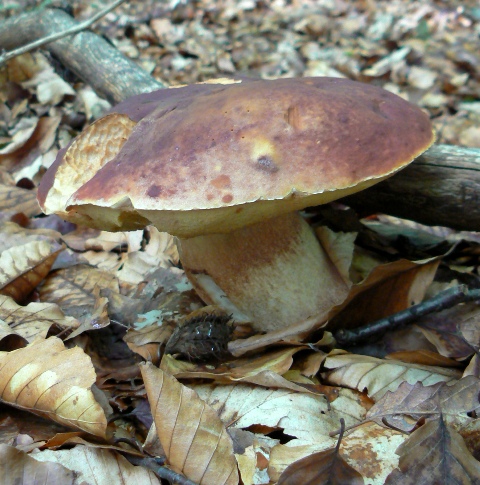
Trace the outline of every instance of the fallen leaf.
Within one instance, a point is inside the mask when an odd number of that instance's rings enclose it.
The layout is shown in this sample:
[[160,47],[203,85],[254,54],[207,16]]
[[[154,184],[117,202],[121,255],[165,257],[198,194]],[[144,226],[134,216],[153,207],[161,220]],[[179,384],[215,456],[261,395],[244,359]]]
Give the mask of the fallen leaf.
[[480,464],[469,452],[461,435],[447,424],[440,418],[426,423],[418,429],[397,449],[396,453],[400,456],[399,463],[399,469],[394,470],[387,478],[386,485],[400,484],[405,485],[414,485],[426,483],[439,484],[480,484]]
[[36,198],[36,191],[29,190],[19,187],[0,184],[0,211],[7,211],[15,213],[23,213],[28,217],[40,214],[41,210]]
[[83,430],[104,438],[107,424],[105,413],[100,405],[95,399],[91,389],[96,377],[90,358],[79,348],[66,349],[60,339],[53,337],[45,340],[37,341],[24,348],[9,352],[0,352],[0,400],[4,402],[68,426]]
[[66,316],[56,304],[50,303],[42,303],[34,302],[30,303],[26,306],[20,306],[10,297],[0,295],[0,319],[4,320],[9,326],[11,330],[27,340],[28,342],[32,342],[37,337],[45,338],[53,325],[59,329],[76,329],[80,324],[75,318]]
[[426,386],[442,381],[449,382],[460,379],[462,373],[453,369],[404,363],[392,360],[384,360],[368,356],[353,354],[327,355],[324,365],[326,372],[322,375],[327,383],[358,389],[361,393],[366,389],[369,396],[376,400],[380,399],[387,391],[394,391],[403,382],[412,383],[421,382]]
[[23,301],[37,286],[47,275],[55,260],[58,255],[64,248],[59,243],[42,240],[29,242],[25,244],[5,250],[0,255],[0,294],[10,296],[17,302]]
[[77,479],[76,474],[58,463],[40,463],[26,453],[15,448],[4,444],[0,444],[0,474],[2,481],[5,485],[13,484],[18,485],[47,485],[51,484],[72,485],[81,485],[81,481]]
[[233,444],[222,422],[214,410],[198,397],[194,391],[182,385],[173,377],[150,364],[146,363],[140,366],[161,445],[165,451],[168,462],[173,469],[200,485],[238,485],[237,465],[233,451]]
[[337,447],[336,448],[313,454],[293,463],[283,472],[278,481],[278,485],[290,485],[305,484],[309,483],[317,485],[334,485],[347,484],[356,485],[365,484],[362,475],[348,464],[341,456]]
[[79,480],[92,485],[132,484],[135,483],[142,485],[160,485],[160,481],[151,470],[138,466],[133,466],[128,460],[118,453],[111,450],[78,445],[73,448],[66,450],[47,450],[30,455],[36,460],[43,462],[50,462],[57,463],[69,470],[74,471]]
[[[449,385],[442,381],[434,385],[426,386],[419,382],[412,384],[404,382],[393,392],[388,392],[368,411],[366,419],[373,420],[379,424],[385,423],[407,432],[411,431],[419,419],[441,415],[448,416],[452,419],[458,417],[474,410],[480,406],[479,398],[480,390],[480,380],[471,375]],[[397,418],[402,415],[407,415],[414,418],[414,422],[405,427],[401,427]]]

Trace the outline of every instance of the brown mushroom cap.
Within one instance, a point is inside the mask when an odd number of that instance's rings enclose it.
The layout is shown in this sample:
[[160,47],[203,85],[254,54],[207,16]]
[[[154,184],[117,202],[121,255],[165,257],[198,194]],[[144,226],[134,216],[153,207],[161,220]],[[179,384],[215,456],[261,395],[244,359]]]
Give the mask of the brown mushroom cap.
[[434,136],[429,119],[420,109],[380,88],[338,78],[304,78],[300,79],[258,80],[226,85],[204,84],[136,96],[115,107],[114,112],[92,124],[57,159],[42,181],[39,191],[39,203],[47,213],[56,212],[71,220],[108,230],[130,230],[152,223],[160,229],[181,237],[189,237],[216,232],[227,232],[269,217],[328,202],[368,187],[404,167],[433,143]]

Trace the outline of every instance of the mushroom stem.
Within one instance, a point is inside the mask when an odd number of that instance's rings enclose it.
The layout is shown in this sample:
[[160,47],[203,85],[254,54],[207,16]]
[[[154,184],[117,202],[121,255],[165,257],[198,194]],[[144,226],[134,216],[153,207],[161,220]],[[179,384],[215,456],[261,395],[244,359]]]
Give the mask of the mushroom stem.
[[211,286],[206,287],[204,275],[208,275],[239,310],[250,317],[252,324],[256,330],[269,331],[288,326],[334,306],[343,300],[348,291],[347,285],[323,249],[310,226],[298,213],[294,212],[251,225],[226,234],[213,234],[178,240],[179,252],[185,272],[200,296],[207,304],[218,303],[218,299],[212,293]]

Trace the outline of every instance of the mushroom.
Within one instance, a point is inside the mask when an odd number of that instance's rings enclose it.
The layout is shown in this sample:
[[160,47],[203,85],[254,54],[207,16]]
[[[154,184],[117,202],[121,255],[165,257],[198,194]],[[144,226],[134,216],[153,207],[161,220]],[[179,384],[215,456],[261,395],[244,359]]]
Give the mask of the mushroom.
[[330,78],[304,78],[300,79],[252,80],[229,84],[202,84],[158,91],[133,97],[115,107],[112,112],[92,124],[61,152],[40,183],[38,199],[45,213],[56,213],[73,222],[110,231],[138,229],[150,224],[177,237],[182,264],[188,277],[204,301],[237,309],[249,319],[257,330],[266,331],[280,329],[334,306],[345,296],[346,283],[323,250],[311,228],[298,212],[306,207],[327,203],[366,188],[390,176],[413,160],[433,143],[434,135],[429,119],[419,108],[380,88],[344,79]]

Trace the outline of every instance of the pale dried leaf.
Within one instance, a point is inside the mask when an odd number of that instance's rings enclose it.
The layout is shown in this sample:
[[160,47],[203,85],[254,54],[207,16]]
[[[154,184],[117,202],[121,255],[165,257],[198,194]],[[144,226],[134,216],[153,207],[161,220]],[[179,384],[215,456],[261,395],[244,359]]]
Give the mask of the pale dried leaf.
[[[440,414],[454,416],[463,415],[474,410],[480,406],[479,398],[480,390],[480,379],[469,375],[450,385],[440,382],[430,386],[425,386],[418,382],[414,384],[404,382],[393,392],[388,392],[367,412],[367,418],[376,421],[380,425],[382,421],[389,424],[391,419],[399,415],[409,415],[417,420],[421,417],[428,417]],[[405,430],[410,431],[413,425]]]
[[[398,457],[395,452],[399,445],[405,441],[406,435],[398,431],[387,428],[383,428],[374,423],[366,423],[356,428],[351,432],[343,437],[340,450],[342,455],[346,462],[361,474],[369,485],[384,485],[385,479],[388,475],[398,464]],[[270,478],[274,483],[278,480],[282,472],[292,463],[309,455],[326,450],[332,446],[330,441],[319,440],[315,443],[302,446],[277,445],[271,450],[268,470]]]
[[107,424],[104,411],[95,399],[91,387],[97,379],[90,358],[78,347],[66,349],[62,341],[54,337],[45,340],[37,341],[24,348],[7,353],[0,353],[0,399],[4,402],[35,413],[64,425],[80,429],[104,438]]
[[14,332],[4,320],[0,319],[0,350],[4,351],[8,351],[17,349],[25,346],[29,343],[25,338]]
[[4,444],[0,444],[0,474],[3,485],[49,485],[53,484],[70,485],[79,485],[83,482],[77,479],[76,474],[58,463],[40,463],[26,453],[15,448]]
[[0,255],[0,294],[11,296],[15,301],[20,302],[28,296],[46,276],[59,253],[64,248],[57,243],[43,240],[41,241],[32,241],[17,247],[13,247],[4,251]]
[[441,418],[426,423],[418,429],[397,449],[396,453],[400,456],[399,463],[399,469],[394,470],[387,478],[386,484],[416,485],[425,483],[452,484],[463,484],[467,485],[480,483],[480,463],[470,453],[462,437],[458,432],[451,428]]
[[384,360],[364,355],[348,354],[327,356],[324,365],[326,371],[323,375],[327,382],[331,384],[355,388],[361,392],[367,390],[369,396],[376,400],[380,399],[387,391],[394,391],[403,382],[413,383],[420,382],[427,386],[440,382],[449,382],[458,380],[461,376],[460,371],[445,368],[410,364],[392,360]]
[[213,409],[200,399],[194,391],[182,385],[175,378],[148,363],[141,366],[142,373],[160,441],[165,452],[169,463],[174,470],[183,474],[189,479],[202,485],[238,485],[237,465],[233,451],[233,444],[222,422]]
[[10,329],[31,342],[37,337],[45,338],[53,325],[60,329],[64,329],[68,328],[73,329],[77,328],[81,323],[72,317],[65,316],[59,307],[52,303],[43,303],[33,302],[25,306],[18,306],[11,297],[0,295],[0,319],[2,319],[9,325]]
[[0,224],[0,231],[2,234],[2,241],[0,241],[0,252],[15,246],[19,246],[28,242],[37,241],[41,241],[43,240],[53,242],[59,239],[61,235],[59,232],[51,229],[39,229],[41,228],[29,229],[25,228],[11,221],[5,221]]
[[98,308],[98,290],[109,289],[118,293],[118,282],[114,275],[98,269],[85,265],[78,265],[56,271],[50,274],[40,289],[40,300],[57,303],[66,314],[74,317],[83,322],[91,321],[96,307]]
[[29,217],[40,214],[41,210],[36,198],[36,192],[19,187],[0,184],[0,211],[10,211],[16,213],[23,213]]
[[191,386],[199,396],[219,412],[221,420],[230,427],[246,429],[254,425],[266,426],[272,429],[281,429],[285,434],[297,438],[290,442],[291,446],[315,442],[321,439],[330,442],[330,447],[335,445],[336,439],[330,437],[330,433],[336,431],[339,426],[340,418],[344,418],[347,426],[357,425],[362,421],[366,411],[362,406],[351,401],[347,413],[343,409],[340,400],[335,407],[329,405],[324,395],[307,394],[284,389],[269,389],[241,384],[230,386],[203,384]]
[[47,450],[30,455],[36,460],[43,462],[52,462],[61,464],[64,467],[75,472],[80,480],[92,485],[132,484],[136,483],[140,485],[160,485],[160,481],[153,472],[142,467],[130,464],[127,459],[118,453],[111,450],[78,445],[72,449],[55,451]]

